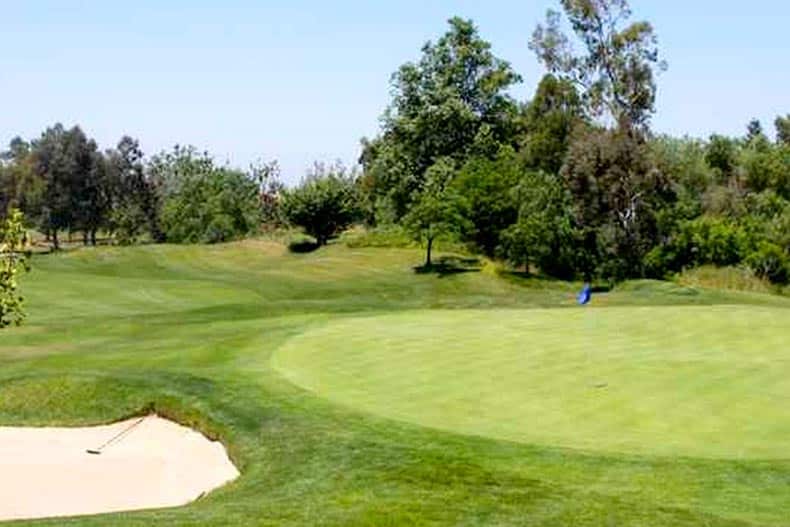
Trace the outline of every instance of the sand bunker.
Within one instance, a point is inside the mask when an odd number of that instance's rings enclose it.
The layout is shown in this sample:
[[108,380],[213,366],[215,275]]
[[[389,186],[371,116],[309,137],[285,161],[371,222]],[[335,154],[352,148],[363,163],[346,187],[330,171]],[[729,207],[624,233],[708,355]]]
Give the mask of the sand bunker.
[[[130,429],[139,419],[90,428],[24,428],[0,427],[0,520],[93,514],[184,505],[236,478],[239,474],[220,442],[213,442],[194,430],[156,416],[148,416]],[[128,428],[128,432],[102,450],[100,455],[90,455],[85,449],[96,449]]]

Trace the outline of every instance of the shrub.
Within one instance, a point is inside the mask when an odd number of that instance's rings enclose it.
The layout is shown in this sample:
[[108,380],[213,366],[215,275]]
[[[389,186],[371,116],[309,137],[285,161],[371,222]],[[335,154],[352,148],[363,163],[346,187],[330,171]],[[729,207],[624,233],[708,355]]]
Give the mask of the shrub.
[[309,235],[313,236],[319,245],[324,245],[332,238],[348,227],[361,217],[360,199],[354,174],[347,174],[341,165],[328,168],[318,164],[313,172],[297,188],[284,191],[283,195],[282,208],[285,216],[290,223],[303,228]]
[[746,259],[746,263],[751,270],[758,276],[767,279],[773,283],[778,284],[786,284],[790,278],[790,258],[782,248],[775,244],[768,242],[761,242],[756,251],[752,252]]
[[677,230],[666,243],[652,249],[645,257],[644,264],[648,276],[662,277],[671,272],[677,272],[684,268],[710,264],[717,266],[735,265],[741,262],[750,243],[749,237],[742,227],[724,218],[705,216],[693,220],[680,222]]

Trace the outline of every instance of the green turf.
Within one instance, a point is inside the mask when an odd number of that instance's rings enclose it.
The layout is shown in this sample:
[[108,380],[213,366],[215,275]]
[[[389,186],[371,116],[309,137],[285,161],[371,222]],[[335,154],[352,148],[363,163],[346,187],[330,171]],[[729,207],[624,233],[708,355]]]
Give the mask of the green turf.
[[531,443],[610,452],[732,458],[785,458],[790,425],[787,403],[790,391],[790,328],[787,309],[727,306],[615,307],[592,309],[421,311],[339,320],[289,340],[274,356],[274,366],[290,380],[336,402],[389,417],[458,432]]
[[[470,316],[517,324],[532,317],[578,317],[583,312],[573,307],[574,286],[473,272],[443,276],[414,274],[412,266],[422,258],[419,250],[327,248],[309,255],[289,255],[279,246],[258,241],[215,246],[101,248],[34,257],[34,271],[25,281],[30,317],[26,326],[0,332],[0,424],[84,424],[116,420],[150,406],[224,440],[243,474],[236,482],[184,508],[31,523],[46,525],[370,525],[693,526],[786,525],[790,490],[790,459],[767,440],[778,437],[783,420],[762,423],[787,397],[778,378],[788,375],[786,364],[773,359],[766,374],[757,372],[762,332],[790,309],[788,299],[769,295],[709,291],[656,282],[634,282],[596,298],[596,313],[639,312],[643,306],[668,306],[657,311],[676,318],[674,306],[713,306],[713,311],[737,312],[753,322],[754,338],[731,353],[742,353],[743,378],[726,370],[732,389],[747,395],[731,409],[740,419],[756,401],[776,395],[769,407],[752,412],[753,427],[760,432],[742,458],[732,454],[733,437],[699,451],[701,439],[679,429],[670,453],[653,440],[641,444],[634,434],[620,452],[614,442],[580,445],[558,435],[551,441],[533,436],[509,441],[419,425],[411,413],[396,421],[381,414],[381,407],[339,404],[295,385],[272,367],[305,339],[348,323],[354,329],[391,317],[416,320],[425,328]],[[687,393],[712,391],[727,367],[714,363]],[[725,388],[719,398],[693,402],[699,409],[728,401]],[[348,364],[341,355],[333,367],[360,371],[361,363]],[[645,409],[671,406],[667,398],[643,403]],[[503,339],[496,325],[473,337],[484,341],[484,332]],[[705,342],[726,346],[725,338],[705,334]],[[352,346],[348,338],[348,353],[362,353],[365,342]],[[650,400],[652,385],[646,385],[640,395]],[[684,364],[677,370],[684,376],[693,365]],[[728,351],[720,360],[737,364]],[[452,358],[440,341],[437,352]],[[426,415],[437,411],[425,400]],[[472,332],[471,321],[458,331]],[[765,448],[765,460],[753,459]],[[749,383],[761,392],[748,394]],[[685,326],[696,330],[691,316]],[[602,415],[610,424],[617,416]]]

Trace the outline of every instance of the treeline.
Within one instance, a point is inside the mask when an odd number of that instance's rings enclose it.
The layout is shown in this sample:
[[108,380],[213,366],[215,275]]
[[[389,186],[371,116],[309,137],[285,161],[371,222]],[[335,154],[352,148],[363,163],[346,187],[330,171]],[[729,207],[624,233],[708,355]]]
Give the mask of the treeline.
[[630,21],[631,12],[624,0],[562,0],[562,12],[552,12],[534,31],[529,45],[548,69],[530,102],[517,101],[508,93],[521,79],[507,61],[495,56],[472,22],[454,17],[442,38],[424,45],[419,60],[402,65],[392,77],[392,101],[383,115],[380,135],[362,141],[361,171],[319,163],[295,189],[284,188],[275,162],[242,171],[218,165],[207,154],[182,146],[146,159],[133,139],[123,137],[114,149],[103,152],[78,128],[51,127],[34,141],[12,140],[0,166],[0,212],[17,208],[57,246],[60,232],[81,232],[86,243],[95,243],[97,232],[107,232],[117,241],[220,242],[254,233],[263,225],[295,224],[315,239],[309,242],[318,247],[356,222],[384,231],[396,226],[424,244],[429,267],[433,243],[440,238],[455,238],[481,254],[505,260],[520,269],[561,278],[620,280],[637,277],[660,277],[698,265],[743,266],[778,284],[790,280],[790,115],[775,118],[776,140],[770,139],[759,121],[752,121],[740,137],[711,136],[707,140],[658,136],[651,131],[658,75],[665,68],[651,24]]
[[[661,61],[652,26],[646,22],[628,22],[631,12],[624,1],[563,0],[563,12],[550,12],[545,23],[535,29],[530,46],[548,69],[531,101],[523,105],[508,95],[508,88],[521,80],[508,63],[494,55],[471,21],[451,19],[449,31],[435,42],[424,45],[419,61],[403,65],[392,78],[393,99],[383,116],[380,136],[363,142],[361,187],[368,222],[376,225],[398,223],[427,246],[426,264],[430,265],[430,246],[437,236],[457,236],[488,256],[502,258],[521,268],[557,277],[618,280],[637,277],[661,277],[695,265],[742,265],[775,282],[787,282],[790,274],[790,115],[775,118],[776,141],[769,139],[759,121],[750,122],[742,137],[713,136],[706,140],[657,136],[650,130],[658,75],[667,66]],[[563,34],[563,15],[574,33]]]
[[124,136],[113,149],[102,151],[78,126],[68,129],[57,123],[43,132],[40,137],[29,142],[19,138],[12,140],[0,163],[0,211],[4,217],[15,209],[23,211],[28,225],[42,232],[55,249],[59,249],[62,233],[80,233],[85,244],[96,244],[98,232],[105,233],[122,245],[140,241],[206,243],[225,241],[257,232],[271,201],[280,189],[279,170],[276,162],[264,163],[244,171],[217,165],[210,156],[191,147],[176,146],[171,151],[159,153],[146,160],[137,140]]

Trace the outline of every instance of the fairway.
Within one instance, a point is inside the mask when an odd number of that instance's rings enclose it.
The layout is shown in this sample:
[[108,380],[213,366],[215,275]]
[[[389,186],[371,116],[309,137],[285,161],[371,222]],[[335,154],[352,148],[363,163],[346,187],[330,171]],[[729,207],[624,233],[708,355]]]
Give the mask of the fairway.
[[787,439],[790,435],[790,330],[787,310],[726,305],[711,307],[658,307],[546,310],[428,311],[339,320],[290,340],[274,354],[274,366],[292,381],[332,401],[385,416],[457,432],[530,443],[613,452],[731,458],[787,458]]
[[214,246],[155,246],[85,249],[35,257],[24,285],[30,316],[23,327],[5,329],[0,342],[0,426],[89,426],[115,422],[149,409],[222,441],[241,474],[235,481],[184,507],[29,523],[86,526],[213,525],[369,526],[373,525],[688,526],[786,525],[786,505],[790,500],[790,462],[785,448],[788,436],[788,299],[779,296],[706,290],[653,281],[628,282],[595,297],[589,309],[573,305],[578,284],[517,280],[482,271],[443,276],[414,273],[420,250],[348,248],[337,244],[306,255],[289,254],[282,245],[257,239]]

